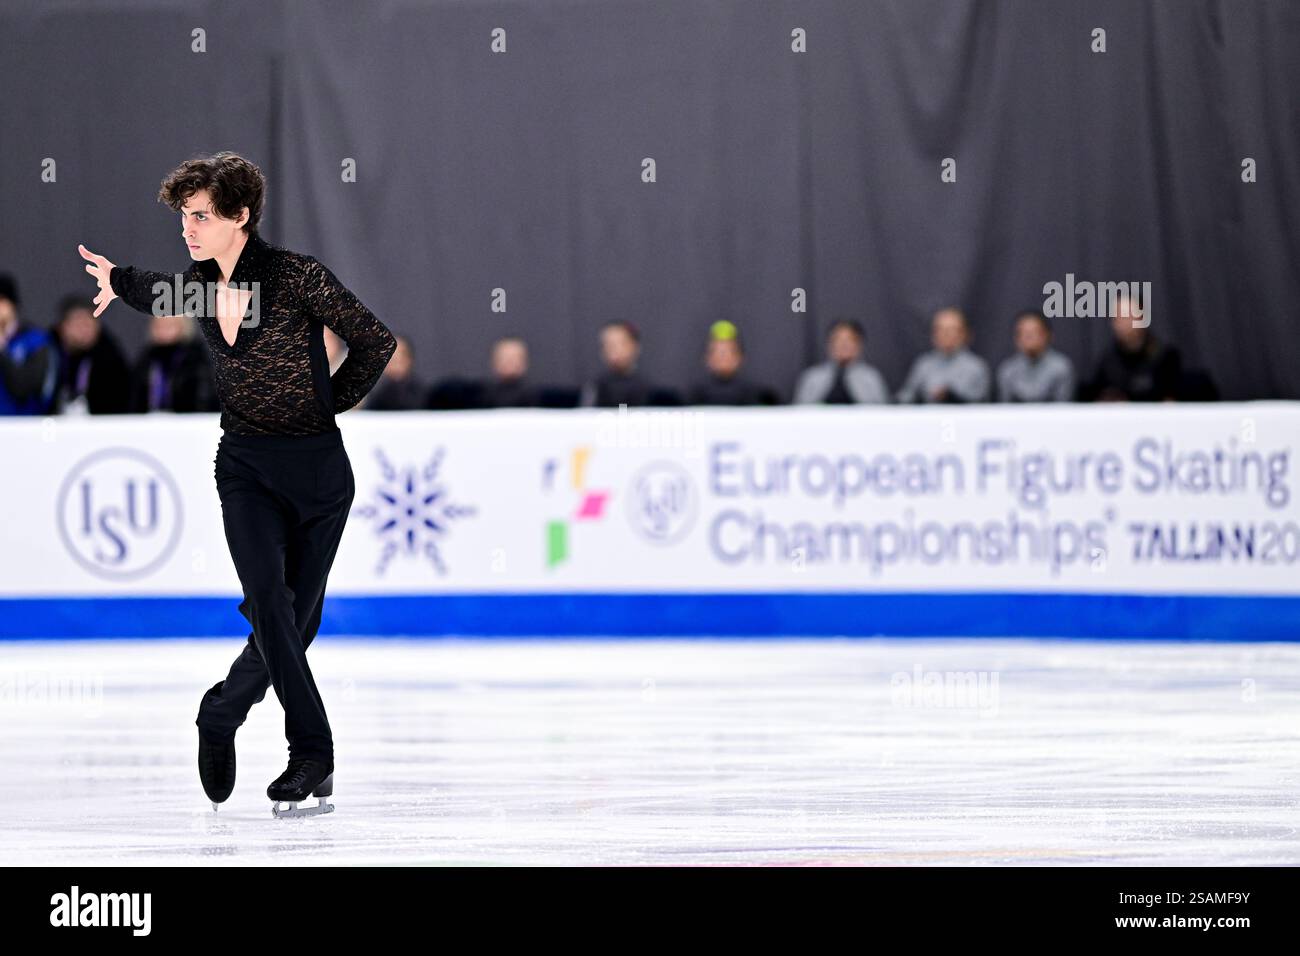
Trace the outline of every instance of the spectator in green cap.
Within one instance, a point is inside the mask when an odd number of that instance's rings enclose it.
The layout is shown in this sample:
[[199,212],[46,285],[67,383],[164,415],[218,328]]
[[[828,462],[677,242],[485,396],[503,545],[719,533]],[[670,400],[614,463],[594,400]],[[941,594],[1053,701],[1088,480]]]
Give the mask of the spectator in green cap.
[[743,406],[775,403],[775,397],[770,391],[751,381],[740,372],[744,357],[738,329],[731,321],[721,320],[711,324],[705,356],[707,374],[690,388],[688,403],[695,405]]

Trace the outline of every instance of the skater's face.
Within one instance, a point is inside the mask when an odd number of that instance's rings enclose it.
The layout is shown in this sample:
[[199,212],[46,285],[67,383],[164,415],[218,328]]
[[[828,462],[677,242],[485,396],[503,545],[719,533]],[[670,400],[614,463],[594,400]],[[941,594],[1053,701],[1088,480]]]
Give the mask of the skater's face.
[[183,204],[181,212],[182,237],[193,260],[204,260],[223,255],[240,241],[241,228],[248,220],[248,209],[244,206],[238,219],[222,219],[214,210],[209,191],[204,188],[193,193]]

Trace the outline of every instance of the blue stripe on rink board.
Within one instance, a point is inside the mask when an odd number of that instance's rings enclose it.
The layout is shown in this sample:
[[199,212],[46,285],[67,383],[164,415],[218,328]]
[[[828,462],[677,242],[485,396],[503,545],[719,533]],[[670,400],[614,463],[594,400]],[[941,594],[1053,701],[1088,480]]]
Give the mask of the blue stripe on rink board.
[[[552,592],[543,594],[327,595],[321,633],[371,636],[574,637],[1008,637],[1115,638],[1232,641],[1300,641],[1300,596],[1229,596],[971,593],[712,593],[614,594]],[[0,598],[0,639],[247,636],[247,623],[238,610],[239,597],[132,597],[114,598]]]

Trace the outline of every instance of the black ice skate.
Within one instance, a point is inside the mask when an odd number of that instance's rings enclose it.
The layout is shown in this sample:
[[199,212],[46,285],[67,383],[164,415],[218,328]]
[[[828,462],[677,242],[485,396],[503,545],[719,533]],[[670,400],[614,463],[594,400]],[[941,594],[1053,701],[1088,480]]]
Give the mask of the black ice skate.
[[207,738],[200,728],[199,735],[198,764],[200,779],[205,792],[212,804],[214,812],[218,809],[218,804],[225,801],[230,795],[234,787],[236,774],[236,761],[233,740],[227,743],[220,742]]
[[[333,763],[310,759],[291,759],[285,772],[267,788],[267,796],[274,802],[272,815],[278,818],[307,816],[333,812],[334,806],[326,802],[326,798],[332,795],[333,781]],[[319,798],[318,806],[298,808],[297,804],[307,798],[308,794]],[[289,804],[284,810],[280,806],[282,802]]]

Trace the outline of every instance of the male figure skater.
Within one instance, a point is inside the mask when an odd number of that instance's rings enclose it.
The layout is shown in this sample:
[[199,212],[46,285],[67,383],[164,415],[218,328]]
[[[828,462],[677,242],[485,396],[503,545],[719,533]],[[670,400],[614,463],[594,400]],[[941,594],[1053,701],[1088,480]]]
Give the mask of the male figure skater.
[[[297,816],[332,810],[333,743],[330,726],[305,655],[320,625],[325,585],[355,493],[354,476],[334,416],[356,405],[376,383],[397,345],[394,335],[315,258],[270,245],[258,235],[266,182],[256,165],[229,151],[186,161],[163,180],[158,199],[181,214],[182,235],[193,262],[180,279],[182,291],[202,288],[203,296],[186,295],[184,310],[176,301],[177,276],[119,266],[79,245],[98,286],[96,317],[118,296],[136,310],[159,315],[183,311],[194,315],[211,348],[223,432],[213,464],[225,532],[244,595],[240,610],[253,629],[227,676],[204,694],[198,713],[200,778],[214,808],[231,794],[235,778],[234,734],[271,685],[284,708],[289,766],[266,790],[276,816]],[[331,378],[323,337],[326,325],[348,343],[348,357]],[[309,794],[321,798],[317,807],[297,808]]]

